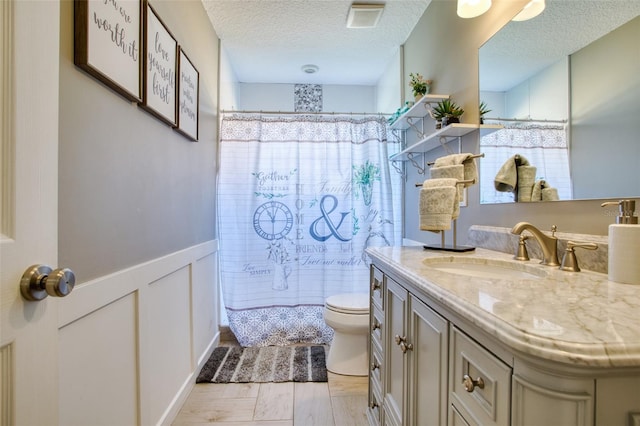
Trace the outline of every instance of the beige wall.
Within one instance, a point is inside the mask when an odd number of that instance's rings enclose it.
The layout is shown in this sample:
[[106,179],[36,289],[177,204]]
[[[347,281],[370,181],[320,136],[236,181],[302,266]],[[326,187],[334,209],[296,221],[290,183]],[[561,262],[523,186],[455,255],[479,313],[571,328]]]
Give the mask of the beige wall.
[[[492,8],[482,16],[471,19],[462,19],[456,16],[456,2],[452,0],[433,0],[404,46],[404,69],[407,82],[409,73],[418,72],[435,81],[431,93],[448,94],[466,110],[462,122],[478,123],[477,107],[479,99],[478,74],[478,48],[515,15],[528,1],[524,0],[494,0]],[[494,205],[479,205],[478,185],[470,188],[468,195],[468,207],[462,209],[458,224],[458,243],[465,243],[468,227],[475,224],[482,225],[510,227],[520,221],[528,221],[543,229],[549,229],[555,223],[559,231],[602,235],[606,235],[608,225],[613,222],[613,217],[600,207],[601,200],[555,202],[551,203]],[[407,238],[423,242],[438,243],[440,237],[435,234],[419,231],[417,208],[419,191],[414,184],[423,181],[428,176],[418,174],[415,167],[407,163],[407,173],[405,212],[405,234]],[[478,152],[479,134],[475,132],[462,138],[461,152]],[[438,149],[428,153],[426,161],[431,161],[447,152],[442,149]],[[454,152],[458,152],[458,145],[450,144]],[[451,232],[447,232],[447,242],[451,240]],[[412,94],[407,90],[407,97]]]
[[218,40],[200,1],[152,1],[154,8],[197,68],[200,75],[200,142],[191,142],[134,104],[129,102],[73,65],[73,1],[65,0],[61,4],[59,172],[59,263],[73,267],[80,282],[120,270],[215,238],[215,175],[217,127]]

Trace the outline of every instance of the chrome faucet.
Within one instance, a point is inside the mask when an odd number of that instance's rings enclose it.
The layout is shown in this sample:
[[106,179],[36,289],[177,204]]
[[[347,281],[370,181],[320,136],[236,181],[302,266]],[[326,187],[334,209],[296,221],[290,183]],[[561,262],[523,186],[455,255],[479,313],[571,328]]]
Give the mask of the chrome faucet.
[[541,264],[551,266],[560,266],[557,253],[557,245],[558,239],[555,234],[557,228],[554,224],[552,227],[552,235],[548,236],[531,224],[527,222],[519,222],[512,228],[511,233],[516,235],[520,235],[525,231],[529,231],[538,242],[542,251],[543,257]]

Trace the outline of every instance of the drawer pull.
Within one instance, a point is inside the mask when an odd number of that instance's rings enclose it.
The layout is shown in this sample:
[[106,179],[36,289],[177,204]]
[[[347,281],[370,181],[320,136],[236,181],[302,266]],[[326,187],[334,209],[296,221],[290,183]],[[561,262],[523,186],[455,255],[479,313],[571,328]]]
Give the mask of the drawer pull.
[[381,328],[381,324],[375,319],[374,318],[372,325],[372,331],[374,331]]
[[381,289],[381,286],[380,281],[376,280],[373,280],[371,283],[371,291],[373,292]]
[[395,336],[395,341],[396,343],[400,348],[403,353],[406,353],[407,350],[412,350],[414,346],[410,343],[406,343],[406,337],[402,337],[398,335]]
[[369,407],[372,409],[374,409],[378,407],[378,404],[374,401],[373,401],[369,403]]
[[380,368],[380,364],[374,361],[374,362],[371,363],[371,371],[375,371],[375,370]]
[[463,384],[465,388],[466,391],[470,393],[474,391],[476,387],[483,389],[484,387],[484,383],[483,378],[479,377],[475,380],[473,380],[470,376],[465,374],[463,377]]

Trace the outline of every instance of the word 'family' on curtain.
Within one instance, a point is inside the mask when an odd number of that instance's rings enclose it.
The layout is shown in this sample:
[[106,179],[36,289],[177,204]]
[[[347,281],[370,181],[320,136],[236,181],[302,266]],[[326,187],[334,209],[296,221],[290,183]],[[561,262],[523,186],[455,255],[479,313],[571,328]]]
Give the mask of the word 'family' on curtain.
[[387,125],[383,117],[356,118],[344,116],[305,115],[274,116],[268,115],[233,114],[223,117],[221,128],[221,154],[218,187],[218,212],[220,243],[220,268],[224,300],[230,327],[242,346],[284,345],[299,342],[329,344],[333,333],[323,320],[324,299],[337,293],[368,292],[369,262],[365,252],[366,247],[392,245],[399,237],[399,195],[402,177],[389,165],[388,156],[398,150],[399,143],[388,140]]

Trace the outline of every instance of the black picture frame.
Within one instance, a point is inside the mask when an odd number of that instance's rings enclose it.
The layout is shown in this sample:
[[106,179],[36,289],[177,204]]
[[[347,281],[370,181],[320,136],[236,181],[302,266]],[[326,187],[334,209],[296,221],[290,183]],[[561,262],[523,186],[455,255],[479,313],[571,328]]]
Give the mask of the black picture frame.
[[130,101],[139,102],[141,98],[141,82],[142,58],[141,50],[142,28],[142,0],[120,0],[116,2],[110,2],[91,0],[74,0],[74,64],[105,85]]
[[199,133],[199,73],[195,66],[184,51],[180,45],[178,56],[178,92],[176,108],[177,125],[174,129],[183,135],[193,141],[198,141]]
[[177,126],[176,113],[176,79],[178,44],[175,38],[147,0],[143,0],[144,17],[143,68],[142,100],[139,104],[142,108],[170,126]]

